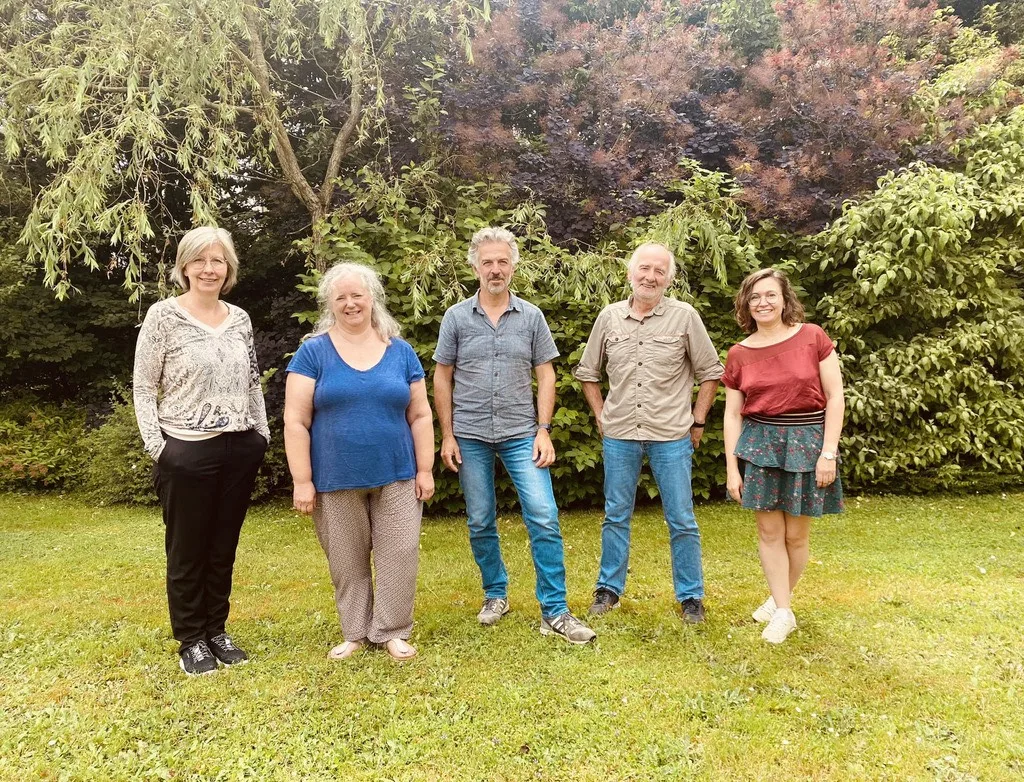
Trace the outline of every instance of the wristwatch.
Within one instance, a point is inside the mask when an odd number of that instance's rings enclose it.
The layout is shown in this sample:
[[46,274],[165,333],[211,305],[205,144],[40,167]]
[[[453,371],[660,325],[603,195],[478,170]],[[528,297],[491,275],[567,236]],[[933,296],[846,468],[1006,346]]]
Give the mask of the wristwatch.
[[537,425],[538,430],[542,429],[550,433],[552,430],[552,425],[549,423],[542,423],[538,422]]
[[828,451],[824,451],[819,455],[823,458],[829,461],[835,461],[837,456],[835,452]]

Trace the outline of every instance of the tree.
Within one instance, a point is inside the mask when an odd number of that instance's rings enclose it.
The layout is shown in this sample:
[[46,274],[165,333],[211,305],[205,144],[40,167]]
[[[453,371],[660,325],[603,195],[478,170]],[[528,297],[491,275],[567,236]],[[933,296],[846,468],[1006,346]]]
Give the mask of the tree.
[[[168,237],[182,228],[181,205],[191,222],[217,222],[220,203],[238,195],[238,178],[268,177],[286,185],[307,214],[315,238],[333,204],[337,179],[343,167],[387,156],[389,101],[395,90],[393,64],[423,50],[423,42],[443,37],[467,41],[470,24],[486,14],[474,0],[298,0],[263,3],[253,0],[171,0],[158,4],[121,0],[100,3],[59,0],[0,0],[0,132],[8,159],[35,154],[49,165],[53,175],[40,187],[22,233],[31,261],[44,267],[46,282],[64,296],[70,288],[70,269],[77,262],[116,269],[135,292],[150,254],[161,255]],[[96,250],[103,244],[112,248],[107,260]],[[312,242],[312,257],[318,258],[319,241]]]

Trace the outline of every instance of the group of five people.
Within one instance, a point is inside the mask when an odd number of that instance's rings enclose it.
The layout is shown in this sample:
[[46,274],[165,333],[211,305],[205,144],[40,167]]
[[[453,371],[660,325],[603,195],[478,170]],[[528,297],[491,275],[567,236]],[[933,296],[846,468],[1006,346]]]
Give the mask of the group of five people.
[[[728,494],[756,514],[761,562],[771,594],[752,616],[765,624],[764,640],[779,644],[797,627],[789,597],[807,562],[810,518],[840,511],[842,499],[836,464],[843,409],[842,383],[835,348],[821,329],[803,321],[803,310],[784,274],[770,268],[748,275],[736,297],[736,318],[748,337],[730,350],[724,367],[695,308],[664,295],[677,270],[667,247],[647,242],[636,249],[627,266],[632,295],[601,310],[575,372],[603,439],[605,505],[601,559],[590,615],[599,616],[616,607],[625,591],[633,510],[643,458],[649,460],[669,530],[673,584],[683,621],[697,624],[705,618],[701,546],[690,486],[692,454],[698,448],[720,381],[726,384],[725,438]],[[378,274],[365,265],[342,262],[323,275],[319,289],[320,319],[287,366],[284,436],[296,510],[311,514],[328,562],[344,640],[328,652],[332,659],[347,659],[367,645],[382,647],[397,661],[410,659],[422,505],[433,493],[434,432],[423,367],[385,306],[385,293]],[[156,462],[154,474],[165,523],[168,601],[182,669],[189,674],[208,673],[248,658],[225,631],[235,550],[255,477],[269,438],[249,317],[219,298],[234,285],[239,260],[225,230],[198,227],[181,239],[174,273],[183,295],[152,305],[140,331],[135,370],[135,406],[145,447]],[[555,407],[557,348],[542,312],[509,289],[520,254],[514,234],[488,226],[472,236],[468,260],[480,285],[476,293],[445,312],[435,348],[433,386],[444,466],[457,474],[465,501],[470,543],[484,588],[479,624],[494,625],[509,611],[508,578],[499,543],[494,462],[500,460],[514,485],[530,542],[541,614],[540,632],[583,645],[597,636],[567,605],[564,549],[549,468],[557,458],[550,434]]]

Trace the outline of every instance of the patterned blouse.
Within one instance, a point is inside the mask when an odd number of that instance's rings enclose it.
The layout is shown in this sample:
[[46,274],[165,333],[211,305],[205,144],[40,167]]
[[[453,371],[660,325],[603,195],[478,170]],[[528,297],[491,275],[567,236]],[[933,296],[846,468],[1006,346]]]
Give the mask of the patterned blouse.
[[222,433],[254,429],[269,441],[270,435],[254,345],[251,321],[247,312],[228,303],[229,315],[218,327],[210,327],[192,316],[173,297],[153,304],[147,313],[138,337],[134,369],[134,407],[146,452],[156,461],[164,448],[164,434],[190,440],[204,439]]

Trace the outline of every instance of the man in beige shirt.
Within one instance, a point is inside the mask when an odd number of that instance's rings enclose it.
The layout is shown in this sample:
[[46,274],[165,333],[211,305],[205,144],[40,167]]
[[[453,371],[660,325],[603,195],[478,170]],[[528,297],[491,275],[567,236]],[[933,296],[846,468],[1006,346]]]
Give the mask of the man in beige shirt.
[[[700,535],[693,512],[691,484],[691,454],[698,447],[724,368],[696,310],[688,304],[663,296],[675,275],[674,255],[662,244],[648,243],[637,248],[628,263],[628,274],[633,293],[629,299],[606,306],[598,317],[574,376],[579,380],[603,438],[605,513],[602,530],[602,557],[591,614],[600,615],[615,607],[624,591],[628,563],[631,520],[643,457],[647,455],[660,495],[669,531],[674,589],[685,623],[700,623],[705,617]],[[602,366],[608,377],[608,397],[601,396]],[[692,411],[691,402],[695,381],[700,387]]]

